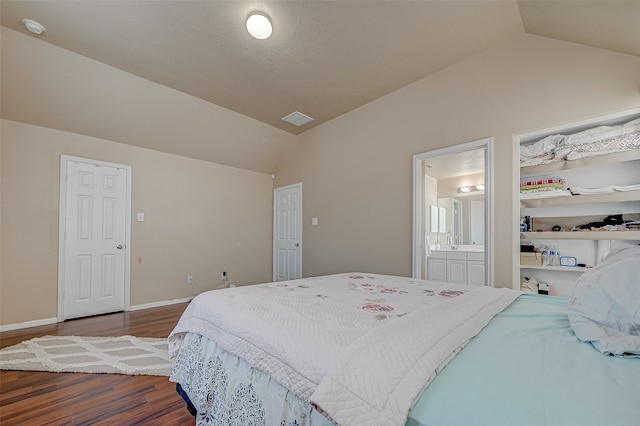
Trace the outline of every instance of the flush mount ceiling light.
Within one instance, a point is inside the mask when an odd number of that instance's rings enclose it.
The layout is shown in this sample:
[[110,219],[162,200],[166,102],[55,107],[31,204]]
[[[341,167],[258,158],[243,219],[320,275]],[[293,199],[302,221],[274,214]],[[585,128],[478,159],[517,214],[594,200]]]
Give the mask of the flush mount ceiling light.
[[39,23],[35,21],[28,19],[23,19],[22,21],[28,31],[37,35],[41,34],[45,31],[45,27]]
[[270,37],[272,33],[272,26],[270,20],[268,16],[260,12],[252,12],[247,19],[246,23],[246,27],[251,36],[257,39],[266,39]]
[[294,112],[282,118],[285,121],[295,125],[299,127],[304,125],[314,120],[314,119],[308,116],[297,111]]

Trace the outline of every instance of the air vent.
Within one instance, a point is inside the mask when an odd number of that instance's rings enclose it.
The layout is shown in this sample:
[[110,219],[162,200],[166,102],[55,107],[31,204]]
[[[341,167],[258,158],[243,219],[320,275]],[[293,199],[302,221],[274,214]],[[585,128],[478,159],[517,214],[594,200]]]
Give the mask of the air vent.
[[282,118],[285,121],[299,127],[309,123],[310,122],[314,120],[314,119],[308,116],[297,111],[294,112]]

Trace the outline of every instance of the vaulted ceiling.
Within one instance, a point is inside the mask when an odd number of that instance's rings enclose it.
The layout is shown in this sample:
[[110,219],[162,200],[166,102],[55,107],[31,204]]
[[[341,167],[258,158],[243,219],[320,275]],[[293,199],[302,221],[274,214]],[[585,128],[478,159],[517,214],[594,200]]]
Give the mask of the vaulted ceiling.
[[[294,134],[304,131],[503,42],[527,33],[586,45],[640,57],[640,1],[302,1],[247,2],[243,1],[21,1],[2,0],[0,4],[1,24],[49,43],[218,105]],[[266,13],[273,23],[273,35],[267,40],[254,40],[245,29],[245,19],[254,9]],[[314,118],[312,123],[299,128],[281,119],[296,110]],[[23,18],[35,19],[47,29],[39,36],[28,34],[22,23]]]

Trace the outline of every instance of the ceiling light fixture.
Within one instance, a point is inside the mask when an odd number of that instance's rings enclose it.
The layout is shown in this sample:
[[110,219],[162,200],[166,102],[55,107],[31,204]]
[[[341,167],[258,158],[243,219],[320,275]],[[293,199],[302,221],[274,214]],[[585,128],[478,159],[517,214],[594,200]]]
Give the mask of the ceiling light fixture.
[[27,30],[34,34],[38,35],[42,34],[45,30],[45,27],[39,23],[35,21],[28,19],[23,19],[22,21]]
[[478,184],[480,185],[475,185],[475,188],[479,191],[483,191],[485,189],[485,185],[483,184]]
[[272,33],[272,25],[268,16],[260,12],[252,12],[247,19],[246,23],[246,27],[251,36],[255,38],[260,40],[269,38]]

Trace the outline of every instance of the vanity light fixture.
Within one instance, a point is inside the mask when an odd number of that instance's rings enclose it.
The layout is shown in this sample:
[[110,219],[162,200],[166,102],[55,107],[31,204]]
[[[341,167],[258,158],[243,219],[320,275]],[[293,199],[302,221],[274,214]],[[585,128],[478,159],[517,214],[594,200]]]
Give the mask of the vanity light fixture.
[[458,192],[461,193],[467,193],[479,191],[484,191],[486,185],[482,184],[477,184],[479,185],[467,186],[462,186],[458,188]]
[[272,33],[272,25],[270,21],[269,17],[261,12],[252,12],[247,19],[246,23],[246,27],[251,36],[257,39],[261,40],[266,39],[270,37]]
[[23,19],[22,21],[27,30],[34,34],[39,35],[40,35],[45,31],[45,27],[39,23],[35,21],[28,19]]

